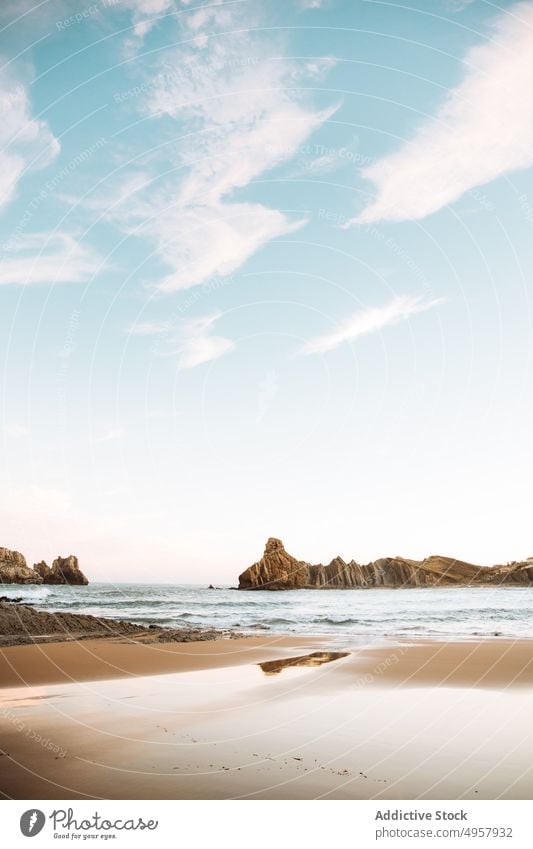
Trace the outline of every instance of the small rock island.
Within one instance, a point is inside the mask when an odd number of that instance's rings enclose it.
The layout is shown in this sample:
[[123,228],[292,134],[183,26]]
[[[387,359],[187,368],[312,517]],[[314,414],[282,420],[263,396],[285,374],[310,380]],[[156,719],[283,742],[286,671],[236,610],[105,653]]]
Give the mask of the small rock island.
[[501,585],[529,586],[533,584],[533,558],[518,562],[490,567],[482,567],[452,558],[434,555],[420,561],[398,557],[385,557],[363,565],[352,560],[347,563],[340,557],[336,557],[327,565],[315,565],[299,560],[287,553],[281,540],[276,538],[269,538],[262,558],[244,571],[239,577],[239,590],[272,590],[338,588],[346,589],[387,587],[398,588],[442,586],[464,586]]
[[9,584],[36,584],[59,585],[88,585],[88,580],[79,567],[78,558],[73,555],[66,557],[57,557],[50,568],[44,561],[34,564],[33,568],[28,567],[25,557],[19,552],[0,547],[0,583]]

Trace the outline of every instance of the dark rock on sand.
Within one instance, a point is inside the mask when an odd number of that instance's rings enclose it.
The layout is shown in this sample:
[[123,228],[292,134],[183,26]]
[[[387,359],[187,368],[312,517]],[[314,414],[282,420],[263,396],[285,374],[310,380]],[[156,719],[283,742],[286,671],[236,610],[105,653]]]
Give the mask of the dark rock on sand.
[[111,638],[146,643],[189,642],[204,640],[213,640],[224,635],[220,632],[210,629],[182,629],[162,628],[158,626],[142,626],[123,621],[118,621],[81,614],[55,613],[35,609],[27,605],[15,605],[0,601],[0,646],[17,645],[38,642],[57,642],[73,640]]
[[276,538],[269,538],[262,558],[243,572],[239,578],[239,589],[282,590],[286,589],[408,587],[493,585],[503,584],[529,586],[533,584],[533,560],[529,560],[491,567],[482,567],[452,558],[433,555],[421,561],[397,557],[387,557],[362,565],[353,560],[347,563],[339,555],[327,565],[315,565],[298,560],[286,552],[282,542]]

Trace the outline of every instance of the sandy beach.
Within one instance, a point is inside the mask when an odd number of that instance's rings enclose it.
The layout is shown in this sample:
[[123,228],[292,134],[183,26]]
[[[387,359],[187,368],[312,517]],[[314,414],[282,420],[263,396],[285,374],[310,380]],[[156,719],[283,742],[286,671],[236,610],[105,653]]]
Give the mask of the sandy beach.
[[530,798],[533,787],[533,731],[529,722],[533,705],[533,642],[492,639],[479,642],[349,645],[326,639],[257,637],[206,642],[144,645],[114,640],[91,640],[3,648],[0,671],[0,723],[3,754],[0,789],[5,798],[454,798]]
[[320,639],[271,637],[259,637],[233,638],[185,643],[152,643],[148,644],[112,639],[90,639],[57,643],[40,643],[24,646],[12,646],[0,650],[0,688],[64,683],[155,675],[257,663],[286,656],[294,651],[320,645]]

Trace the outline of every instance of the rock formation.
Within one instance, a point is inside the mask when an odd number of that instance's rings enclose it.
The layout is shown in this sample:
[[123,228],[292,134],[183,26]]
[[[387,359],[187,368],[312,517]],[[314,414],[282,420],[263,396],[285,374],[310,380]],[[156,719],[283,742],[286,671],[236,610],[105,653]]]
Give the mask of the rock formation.
[[394,588],[463,585],[461,586],[510,584],[527,586],[533,584],[533,560],[518,562],[504,566],[482,567],[448,557],[432,556],[420,561],[397,557],[387,557],[362,565],[352,560],[348,564],[340,557],[334,558],[329,565],[314,565],[298,560],[286,552],[280,539],[271,538],[267,541],[263,557],[239,575],[239,589],[253,589],[276,590],[308,588],[355,588],[388,587]]
[[168,628],[155,625],[146,626],[120,620],[113,620],[85,614],[58,612],[54,613],[44,610],[39,610],[24,604],[7,603],[0,600],[0,649],[6,646],[85,639],[125,638],[128,643],[134,641],[149,644],[154,643],[189,642],[203,640],[213,640],[224,636],[224,632],[212,629],[190,628]]
[[282,542],[276,538],[269,538],[266,544],[264,554],[260,561],[254,564],[239,576],[239,589],[252,589],[260,587],[266,589],[273,589],[304,588],[310,584],[310,565],[293,557],[286,552]]
[[23,584],[88,585],[88,580],[79,568],[78,559],[72,555],[65,558],[57,557],[50,568],[44,561],[34,565],[33,569],[29,568],[23,555],[18,552],[4,548],[0,548],[0,583],[11,584]]
[[72,585],[88,585],[88,580],[84,574],[80,570],[77,557],[71,555],[65,558],[59,557],[54,561],[51,568],[43,561],[34,565],[34,571],[41,577],[44,584],[55,585],[67,584]]
[[6,584],[39,584],[43,583],[42,577],[29,568],[25,558],[21,553],[4,548],[0,548],[0,582]]

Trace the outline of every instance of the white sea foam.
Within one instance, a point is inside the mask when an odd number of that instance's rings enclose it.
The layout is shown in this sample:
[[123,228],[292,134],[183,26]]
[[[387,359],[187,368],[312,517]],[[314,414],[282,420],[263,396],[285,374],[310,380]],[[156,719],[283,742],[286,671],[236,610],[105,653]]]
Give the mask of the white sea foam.
[[10,598],[22,598],[24,603],[31,604],[42,604],[46,599],[52,595],[52,588],[47,586],[35,585],[11,585],[0,585],[0,594]]

